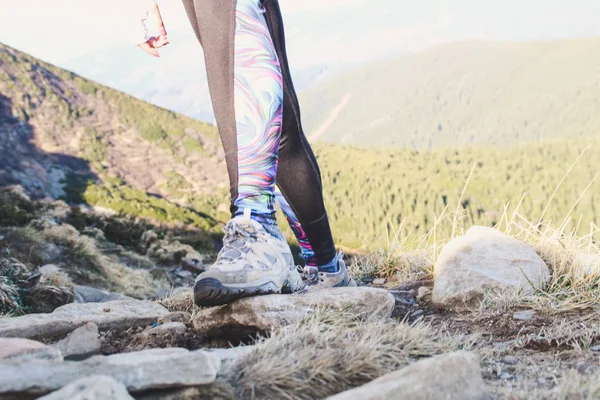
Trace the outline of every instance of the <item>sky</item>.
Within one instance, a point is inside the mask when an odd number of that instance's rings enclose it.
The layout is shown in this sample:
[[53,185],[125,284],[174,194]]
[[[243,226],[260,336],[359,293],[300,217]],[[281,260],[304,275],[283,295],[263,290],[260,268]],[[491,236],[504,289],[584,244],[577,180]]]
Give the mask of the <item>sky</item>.
[[[600,0],[594,0],[283,0],[279,0],[284,14],[290,63],[297,86],[302,89],[343,70],[381,59],[414,52],[443,43],[467,39],[523,41],[600,36]],[[171,44],[163,50],[161,60],[153,59],[131,45],[131,33],[134,28],[131,7],[137,0],[0,0],[0,41],[44,60],[157,104],[203,119],[211,119],[201,50],[189,25],[180,0],[159,0]]]

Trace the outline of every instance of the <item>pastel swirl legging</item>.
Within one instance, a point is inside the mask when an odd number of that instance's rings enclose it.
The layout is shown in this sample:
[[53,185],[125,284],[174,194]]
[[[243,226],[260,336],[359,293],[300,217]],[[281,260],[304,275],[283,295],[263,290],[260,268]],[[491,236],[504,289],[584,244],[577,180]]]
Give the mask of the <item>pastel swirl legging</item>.
[[277,0],[183,0],[190,20],[204,50],[212,102],[225,151],[231,187],[232,215],[240,215],[247,209],[252,209],[252,218],[264,224],[275,223],[275,203],[279,203],[297,239],[307,265],[325,265],[335,257],[335,249],[323,200],[320,174],[316,160],[302,130],[298,103],[289,72],[280,10]]

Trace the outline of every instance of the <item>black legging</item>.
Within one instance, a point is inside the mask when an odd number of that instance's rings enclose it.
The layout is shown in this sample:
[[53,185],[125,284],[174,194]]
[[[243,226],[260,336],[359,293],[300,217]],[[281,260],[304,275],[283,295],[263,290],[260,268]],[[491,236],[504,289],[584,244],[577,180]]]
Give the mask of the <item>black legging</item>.
[[[318,164],[302,129],[298,99],[292,82],[287,59],[283,24],[280,8],[277,0],[262,0],[266,22],[280,64],[283,88],[283,116],[279,149],[279,158],[276,176],[276,183],[299,222],[299,226],[290,221],[293,229],[305,254],[315,253],[306,261],[313,265],[325,265],[335,257],[335,248],[323,200],[321,179]],[[203,48],[210,92],[214,111],[225,153],[230,182],[232,216],[239,212],[235,202],[239,195],[238,135],[235,116],[234,93],[234,34],[236,19],[236,0],[182,0],[195,33]]]

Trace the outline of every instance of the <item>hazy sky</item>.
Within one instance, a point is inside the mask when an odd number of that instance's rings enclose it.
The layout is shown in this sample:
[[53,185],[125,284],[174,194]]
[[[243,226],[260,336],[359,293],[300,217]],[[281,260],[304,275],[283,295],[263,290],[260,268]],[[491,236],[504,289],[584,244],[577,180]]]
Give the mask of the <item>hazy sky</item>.
[[[600,0],[326,0],[279,0],[284,14],[289,58],[296,85],[301,89],[339,71],[379,59],[420,50],[441,43],[466,39],[505,40],[516,41],[595,36],[600,36]],[[202,119],[211,120],[211,112],[201,50],[190,27],[180,0],[159,0],[171,44],[163,50],[161,59],[155,60],[130,44],[131,16],[127,11],[129,0],[0,0],[0,41],[55,64],[153,103]]]
[[[445,41],[473,37],[506,40],[525,40],[564,37],[600,35],[600,1],[596,0],[409,0],[279,0],[285,15],[293,58],[310,65],[310,62],[301,60],[320,58],[323,62],[351,63],[396,53]],[[66,65],[71,60],[98,50],[126,45],[128,26],[123,6],[128,0],[0,0],[0,41],[18,48],[51,62]],[[167,27],[177,39],[186,40],[192,36],[180,0],[161,0],[161,4]]]

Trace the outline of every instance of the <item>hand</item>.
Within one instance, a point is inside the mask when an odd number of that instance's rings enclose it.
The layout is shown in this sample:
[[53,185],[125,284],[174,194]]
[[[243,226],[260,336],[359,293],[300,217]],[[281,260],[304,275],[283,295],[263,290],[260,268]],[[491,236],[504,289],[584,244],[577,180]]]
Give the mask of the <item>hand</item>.
[[139,45],[140,48],[149,54],[156,57],[160,57],[158,49],[169,44],[169,42],[167,38],[167,34],[158,5],[154,0],[153,5],[149,11],[149,19],[156,21],[158,25],[158,29],[159,37],[152,36],[148,41],[143,43]]

